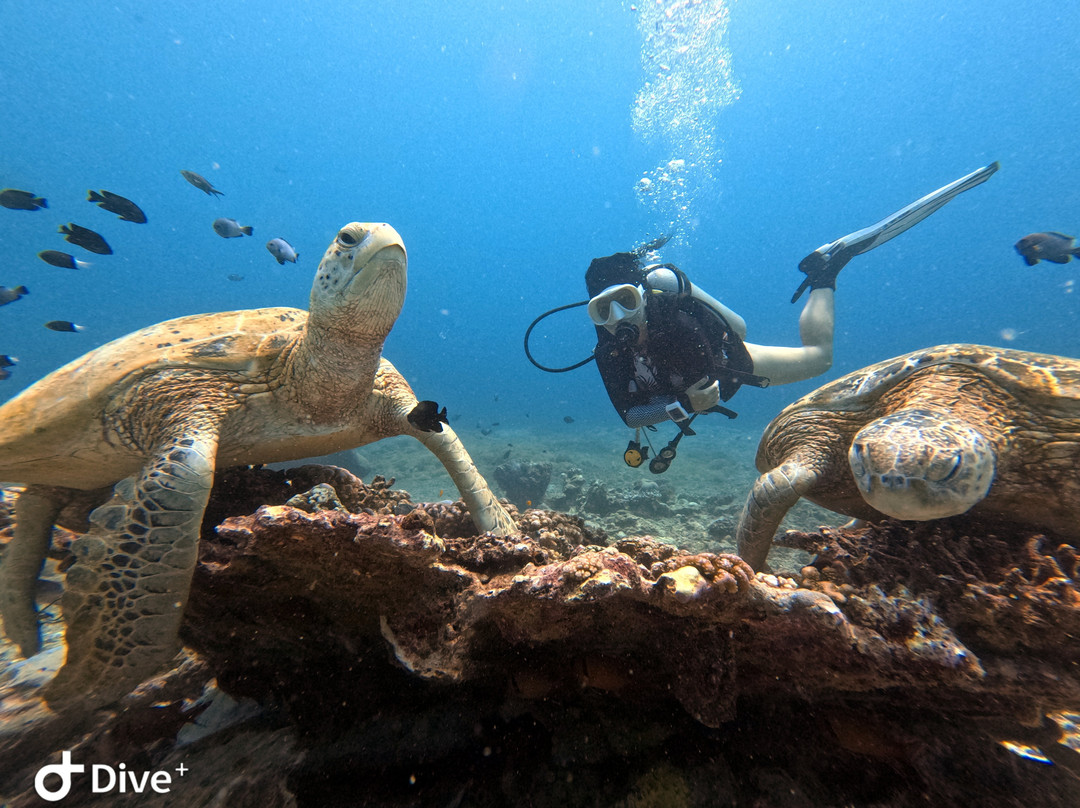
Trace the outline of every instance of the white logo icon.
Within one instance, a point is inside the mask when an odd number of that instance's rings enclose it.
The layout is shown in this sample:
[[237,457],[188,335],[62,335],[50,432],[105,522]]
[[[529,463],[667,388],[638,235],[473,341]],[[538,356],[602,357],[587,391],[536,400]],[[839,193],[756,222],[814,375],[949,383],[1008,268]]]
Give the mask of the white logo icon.
[[[62,763],[46,765],[40,768],[35,777],[35,789],[39,797],[46,801],[53,802],[61,800],[68,795],[72,784],[72,774],[81,773],[85,770],[85,766],[81,764],[71,764],[71,751],[62,751]],[[56,774],[60,779],[59,787],[54,790],[47,787],[45,781],[47,776]]]

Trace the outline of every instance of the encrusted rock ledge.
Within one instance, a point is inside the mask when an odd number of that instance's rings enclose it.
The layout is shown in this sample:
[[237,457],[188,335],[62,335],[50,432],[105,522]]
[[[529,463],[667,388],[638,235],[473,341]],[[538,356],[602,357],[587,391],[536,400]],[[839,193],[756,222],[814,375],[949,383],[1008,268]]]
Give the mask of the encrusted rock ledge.
[[[215,514],[238,513],[254,499],[274,503],[207,527],[182,636],[220,688],[219,699],[251,705],[262,723],[218,731],[183,749],[174,743],[177,722],[196,722],[201,691],[152,703],[172,717],[137,752],[156,765],[178,760],[220,776],[220,793],[240,794],[248,783],[262,808],[289,805],[784,805],[934,805],[963,800],[984,806],[1073,805],[1080,768],[1047,714],[1080,708],[1080,604],[1075,585],[1077,549],[1039,537],[969,531],[961,521],[789,534],[784,541],[818,555],[796,580],[754,574],[736,555],[684,552],[642,536],[607,545],[578,518],[532,509],[517,517],[523,533],[509,538],[472,535],[461,503],[415,505],[384,482],[369,488],[339,469],[308,467],[288,473],[247,471],[215,489]],[[140,805],[226,805],[193,787]],[[1036,745],[1058,765],[1050,767],[1012,755],[998,742],[1013,739]],[[139,706],[129,696],[127,712],[103,712],[84,738],[101,737]],[[0,778],[0,788],[16,794],[30,783],[27,771]],[[261,762],[236,763],[243,743],[265,750]],[[11,805],[34,805],[24,792]],[[114,755],[135,754],[130,743]]]

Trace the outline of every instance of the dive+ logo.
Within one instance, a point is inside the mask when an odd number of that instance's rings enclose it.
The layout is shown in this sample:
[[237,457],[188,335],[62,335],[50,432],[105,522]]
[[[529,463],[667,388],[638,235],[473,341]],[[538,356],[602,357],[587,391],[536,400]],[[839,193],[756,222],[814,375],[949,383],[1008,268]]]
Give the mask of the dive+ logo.
[[[142,793],[149,790],[159,793],[169,793],[174,776],[165,770],[141,772],[128,771],[124,762],[115,767],[103,764],[95,764],[90,767],[92,793],[96,794],[113,792],[122,793]],[[34,784],[37,795],[47,802],[57,802],[67,797],[72,787],[73,775],[86,772],[86,765],[71,763],[71,752],[64,750],[61,757],[61,763],[44,765],[36,774]],[[181,763],[175,770],[181,777],[187,772],[188,768]]]

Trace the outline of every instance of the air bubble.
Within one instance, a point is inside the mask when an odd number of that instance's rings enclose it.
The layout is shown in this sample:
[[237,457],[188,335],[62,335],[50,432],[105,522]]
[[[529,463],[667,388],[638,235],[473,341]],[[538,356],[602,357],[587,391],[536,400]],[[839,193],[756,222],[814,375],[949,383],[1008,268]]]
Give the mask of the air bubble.
[[654,146],[663,156],[658,165],[635,183],[635,190],[640,202],[655,211],[657,229],[672,233],[677,240],[683,240],[697,218],[693,211],[695,200],[710,189],[715,180],[714,172],[720,163],[715,127],[719,111],[737,100],[740,90],[731,71],[731,55],[725,43],[730,12],[729,0],[680,0],[642,4],[637,25],[642,37],[641,61],[646,79],[636,97],[632,111],[632,129],[647,144]]

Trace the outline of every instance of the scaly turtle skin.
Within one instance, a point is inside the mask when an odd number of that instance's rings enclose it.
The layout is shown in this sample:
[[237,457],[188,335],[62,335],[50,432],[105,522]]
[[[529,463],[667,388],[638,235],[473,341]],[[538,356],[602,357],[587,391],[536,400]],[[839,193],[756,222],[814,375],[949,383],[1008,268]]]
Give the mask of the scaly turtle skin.
[[928,520],[969,512],[974,516],[1023,524],[1070,538],[1080,537],[1080,360],[969,344],[951,344],[925,349],[859,370],[822,387],[785,408],[766,429],[759,444],[756,465],[761,474],[747,499],[737,530],[739,554],[757,570],[763,569],[774,533],[787,511],[802,497],[845,515],[872,521],[887,516],[908,520]]
[[450,427],[424,433],[406,418],[418,403],[408,384],[380,353],[404,301],[407,257],[400,236],[390,225],[353,223],[341,229],[318,266],[308,311],[274,308],[190,316],[158,324],[113,341],[54,372],[0,408],[0,480],[27,484],[16,505],[16,528],[0,570],[0,609],[5,631],[27,657],[41,649],[33,592],[56,522],[86,532],[72,544],[77,561],[69,570],[62,603],[67,629],[67,661],[43,693],[53,707],[103,704],[121,697],[172,656],[197,557],[198,532],[216,468],[298,459],[364,445],[390,436],[412,435],[430,449],[449,471],[480,530],[507,534],[516,530]]

